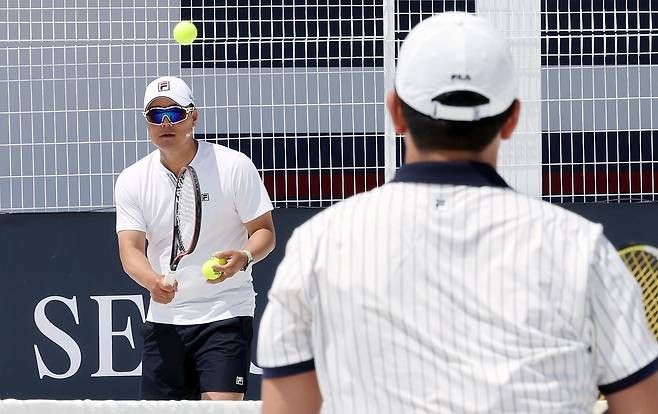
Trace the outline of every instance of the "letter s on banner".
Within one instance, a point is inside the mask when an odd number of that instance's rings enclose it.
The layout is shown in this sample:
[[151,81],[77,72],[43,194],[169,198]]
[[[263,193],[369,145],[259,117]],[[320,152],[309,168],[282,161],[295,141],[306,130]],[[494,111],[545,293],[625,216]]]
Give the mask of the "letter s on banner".
[[74,317],[75,323],[79,324],[76,296],[74,296],[70,299],[59,296],[50,296],[41,300],[35,308],[34,315],[34,320],[37,327],[45,336],[64,350],[67,354],[70,361],[70,365],[68,370],[62,374],[57,374],[50,371],[44,362],[40,352],[36,343],[34,346],[40,380],[45,376],[57,379],[62,379],[70,377],[76,374],[81,364],[81,352],[79,346],[71,337],[52,323],[47,317],[45,313],[45,308],[48,303],[52,301],[58,301],[64,303],[71,311]]

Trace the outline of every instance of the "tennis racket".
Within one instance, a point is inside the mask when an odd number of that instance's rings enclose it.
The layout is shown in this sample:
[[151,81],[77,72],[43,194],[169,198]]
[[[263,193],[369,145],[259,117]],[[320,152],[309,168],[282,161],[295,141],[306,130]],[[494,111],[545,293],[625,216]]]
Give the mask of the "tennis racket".
[[[658,251],[655,247],[644,244],[632,244],[619,249],[618,253],[641,287],[647,322],[649,327],[658,340]],[[601,395],[601,401],[597,402],[593,414],[603,414],[607,413],[607,405]]]
[[632,273],[641,287],[647,320],[649,326],[654,335],[658,338],[658,248],[644,244],[634,244],[621,248],[619,251],[621,258]]
[[194,251],[199,237],[202,211],[201,204],[201,195],[198,177],[193,167],[187,166],[180,171],[176,184],[174,206],[174,219],[172,243],[170,262],[170,269],[167,275],[165,275],[165,283],[172,286],[176,280],[175,275],[176,270],[182,258]]

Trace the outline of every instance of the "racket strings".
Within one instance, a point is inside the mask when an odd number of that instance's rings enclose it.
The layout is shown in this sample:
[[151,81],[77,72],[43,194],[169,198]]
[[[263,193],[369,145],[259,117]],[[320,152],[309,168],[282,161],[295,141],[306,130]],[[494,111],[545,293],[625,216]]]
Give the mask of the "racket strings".
[[179,232],[178,237],[179,247],[181,251],[187,251],[190,247],[194,238],[196,226],[196,204],[197,204],[195,187],[192,179],[185,175],[182,179],[180,190],[177,201],[177,211],[176,218]]
[[637,250],[621,255],[624,261],[635,277],[641,287],[646,314],[648,325],[654,334],[658,339],[658,258],[649,252],[642,250]]

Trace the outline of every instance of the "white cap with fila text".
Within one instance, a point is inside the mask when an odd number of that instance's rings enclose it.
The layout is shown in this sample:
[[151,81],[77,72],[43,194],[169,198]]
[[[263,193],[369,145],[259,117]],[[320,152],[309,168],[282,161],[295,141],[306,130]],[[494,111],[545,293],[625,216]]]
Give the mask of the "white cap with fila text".
[[[470,14],[457,12],[449,12],[433,16],[423,21],[414,27],[403,42],[399,55],[395,80],[396,91],[401,100],[417,111],[435,119],[459,121],[472,121],[501,114],[510,107],[516,98],[516,90],[513,61],[508,44],[502,36],[492,25],[482,18]],[[448,104],[442,97],[459,91],[468,91],[482,96],[482,104],[475,106],[459,106]]]
[[181,79],[173,76],[165,76],[154,80],[146,88],[144,98],[144,110],[146,110],[151,102],[156,98],[161,97],[167,97],[175,101],[178,105],[186,107],[194,103],[192,92],[188,85]]

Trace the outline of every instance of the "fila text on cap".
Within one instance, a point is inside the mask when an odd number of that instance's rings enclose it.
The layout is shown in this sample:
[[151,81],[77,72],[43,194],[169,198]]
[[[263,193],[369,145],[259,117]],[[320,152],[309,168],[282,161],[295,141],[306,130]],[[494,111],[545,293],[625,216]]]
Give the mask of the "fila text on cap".
[[[508,108],[516,98],[516,91],[513,60],[507,42],[499,32],[483,18],[470,14],[458,12],[449,12],[433,16],[423,21],[413,28],[404,41],[400,50],[395,80],[395,86],[398,96],[407,104],[416,110],[432,118],[459,121],[471,121],[500,114]],[[442,103],[436,98],[447,92],[468,91],[482,95],[487,103],[470,107],[453,106]]]

